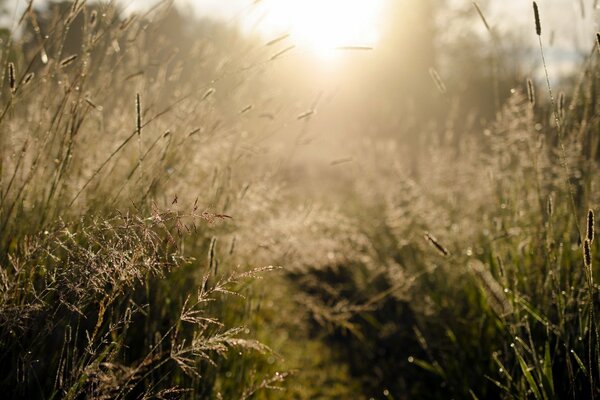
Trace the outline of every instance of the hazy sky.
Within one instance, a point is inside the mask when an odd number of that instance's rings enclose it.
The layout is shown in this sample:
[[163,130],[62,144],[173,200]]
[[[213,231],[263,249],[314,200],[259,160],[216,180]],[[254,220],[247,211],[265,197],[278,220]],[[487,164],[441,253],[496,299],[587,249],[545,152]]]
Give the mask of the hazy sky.
[[[229,23],[255,27],[257,24],[261,32],[269,36],[283,30],[284,23],[277,25],[278,16],[258,22],[259,18],[254,3],[263,4],[262,8],[278,8],[279,15],[292,19],[310,3],[310,14],[301,16],[304,20],[305,31],[312,29],[310,40],[315,41],[315,37],[319,37],[318,29],[323,30],[323,24],[332,29],[339,29],[344,22],[344,11],[339,11],[340,18],[332,24],[328,23],[331,18],[323,14],[320,19],[321,25],[313,24],[313,19],[319,23],[318,9],[329,7],[330,14],[333,3],[335,8],[348,9],[347,4],[354,4],[404,0],[175,0],[177,4],[200,16],[214,17]],[[600,30],[600,0],[538,0],[543,26],[543,39],[547,48],[549,57],[553,62],[553,67],[558,72],[569,67],[578,51],[588,51],[594,43],[595,32]],[[530,34],[533,27],[532,0],[479,0],[480,5],[490,24],[500,30],[509,30],[523,37],[523,45],[537,46],[537,38]],[[158,0],[120,0],[126,9],[131,11],[154,4]],[[16,16],[26,5],[28,0],[14,0],[12,10]],[[472,0],[448,0],[455,5],[465,7],[472,7]],[[48,0],[35,0],[35,4],[43,4]],[[355,16],[355,21],[364,23],[363,18]],[[284,16],[286,8],[294,9]],[[453,21],[446,21],[450,26]],[[345,25],[351,25],[347,20]],[[599,4],[593,9],[596,2]]]
[[[600,0],[538,0],[546,38],[550,39],[550,32],[554,31],[554,43],[558,46],[581,46],[588,48],[593,41],[594,32],[600,29],[598,22],[600,21]],[[481,7],[485,12],[490,24],[502,29],[521,30],[529,29],[533,26],[532,0],[480,0]],[[244,15],[251,7],[254,0],[176,0],[183,4],[193,4],[192,8],[200,15],[206,15],[220,18],[230,21],[240,20],[240,15]],[[470,7],[472,0],[452,0],[454,4]],[[280,0],[283,4],[287,1],[298,2],[298,0]],[[597,9],[593,10],[594,2],[598,2]],[[582,5],[584,12],[585,18],[582,18]],[[321,0],[323,4],[329,0]],[[403,1],[401,0],[384,0],[388,1]]]
[[[600,29],[600,0],[538,0],[546,35],[555,30],[556,43],[567,43],[571,46],[575,43],[580,45]],[[518,30],[531,27],[532,23],[532,0],[478,0],[491,25],[504,29]],[[175,0],[177,4],[188,8],[200,16],[208,16],[217,18],[230,22],[244,21],[244,17],[252,8],[253,3],[264,3],[266,0]],[[129,10],[133,10],[153,4],[158,0],[121,0],[122,4]],[[450,0],[453,4],[471,7],[472,0]],[[302,4],[302,0],[269,0],[273,3],[291,3]],[[15,10],[24,8],[28,0],[12,0],[17,4]],[[48,0],[34,0],[35,5],[44,3]],[[323,4],[338,0],[319,0]],[[585,11],[585,19],[583,19],[581,10],[582,4]],[[594,3],[598,3],[597,9],[593,11]],[[368,2],[374,0],[354,0]],[[404,1],[402,0],[382,0],[386,1]]]

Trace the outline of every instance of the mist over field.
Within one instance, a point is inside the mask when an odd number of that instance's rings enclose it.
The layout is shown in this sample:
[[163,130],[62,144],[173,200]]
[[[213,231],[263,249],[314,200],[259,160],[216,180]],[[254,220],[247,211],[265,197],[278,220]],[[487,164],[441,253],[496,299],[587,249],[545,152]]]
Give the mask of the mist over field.
[[600,296],[595,213],[600,203],[599,182],[600,140],[600,6],[596,0],[557,1],[307,0],[64,2],[0,0],[0,398],[20,399],[600,399]]

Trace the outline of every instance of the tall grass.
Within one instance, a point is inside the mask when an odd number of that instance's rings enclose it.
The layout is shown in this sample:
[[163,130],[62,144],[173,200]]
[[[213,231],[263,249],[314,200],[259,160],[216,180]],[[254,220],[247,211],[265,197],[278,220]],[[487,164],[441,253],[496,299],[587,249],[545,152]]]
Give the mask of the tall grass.
[[[14,34],[5,33],[1,63],[4,71],[0,99],[1,162],[0,179],[0,371],[0,386],[10,398],[109,398],[252,397],[281,383],[287,374],[274,372],[267,362],[273,351],[252,337],[245,325],[251,310],[244,304],[242,292],[248,290],[248,281],[275,268],[244,267],[250,260],[221,254],[209,238],[227,234],[234,224],[228,213],[244,207],[240,193],[260,178],[249,173],[237,180],[233,171],[246,161],[238,153],[239,139],[219,133],[220,139],[213,139],[221,112],[203,93],[217,83],[219,71],[205,65],[215,77],[181,76],[181,70],[194,60],[161,57],[156,65],[152,60],[154,42],[160,37],[158,21],[171,15],[163,4],[145,14],[124,18],[116,7],[76,3],[51,6],[48,12],[26,9]],[[208,250],[213,261],[207,266],[202,260]],[[255,200],[260,201],[264,193],[256,189]],[[215,268],[218,257],[225,266]]]
[[[294,50],[286,34],[259,45],[220,25],[198,26],[170,11],[167,3],[126,18],[117,7],[76,3],[52,6],[48,11],[25,10],[16,33],[5,32],[0,62],[4,77],[0,89],[0,385],[10,398],[435,398],[510,399],[593,398],[599,396],[598,284],[594,210],[598,210],[598,59],[595,47],[583,64],[579,80],[555,100],[544,58],[546,91],[529,78],[497,111],[496,119],[482,128],[454,122],[466,116],[449,113],[447,125],[415,136],[416,147],[379,137],[348,139],[354,156],[331,162],[317,189],[294,178],[308,172],[262,150],[276,122],[292,132],[291,121],[300,121],[302,139],[316,109],[288,115],[256,114],[275,90],[262,75]],[[453,84],[432,68],[429,72],[437,88],[454,110]],[[535,4],[533,33],[541,37],[543,21]],[[477,3],[475,9],[490,33],[494,32]],[[164,29],[186,23],[191,31]],[[494,82],[495,91],[507,83]]]

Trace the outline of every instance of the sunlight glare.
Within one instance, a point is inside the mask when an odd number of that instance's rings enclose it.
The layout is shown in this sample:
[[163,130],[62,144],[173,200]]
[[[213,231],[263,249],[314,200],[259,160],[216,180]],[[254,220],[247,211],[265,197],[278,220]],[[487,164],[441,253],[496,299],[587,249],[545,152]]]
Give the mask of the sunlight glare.
[[263,35],[289,34],[292,43],[299,47],[310,51],[319,56],[329,57],[333,55],[338,47],[374,47],[379,37],[379,26],[383,10],[383,0],[262,0],[257,4],[255,12],[258,17],[257,28]]

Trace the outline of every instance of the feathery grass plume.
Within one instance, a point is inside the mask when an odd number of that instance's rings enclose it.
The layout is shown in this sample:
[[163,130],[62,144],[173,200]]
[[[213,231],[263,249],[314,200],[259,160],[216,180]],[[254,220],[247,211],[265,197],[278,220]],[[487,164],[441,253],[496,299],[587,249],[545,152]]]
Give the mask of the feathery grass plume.
[[541,26],[539,14],[538,6],[536,2],[534,0],[533,5],[534,15],[535,19],[536,33],[539,37],[541,34]]
[[13,93],[16,91],[16,78],[15,67],[13,62],[9,62],[8,65],[8,79],[10,88]]
[[532,81],[529,77],[527,80],[527,91],[529,103],[532,105],[535,105],[535,89]]
[[473,1],[472,3],[478,14],[488,32],[492,32],[491,31],[490,27],[486,19],[477,2]]
[[436,86],[442,95],[446,93],[446,87],[440,76],[436,70],[432,67],[430,68],[429,69],[429,73]]
[[74,54],[62,60],[59,65],[62,68],[67,66],[77,59],[77,54]]
[[30,72],[24,77],[23,81],[23,85],[26,85],[31,82],[32,79],[34,78],[35,74],[34,72]]
[[594,235],[595,231],[594,226],[595,225],[594,220],[594,213],[592,209],[589,209],[587,217],[587,224],[586,239],[591,243],[593,243],[594,239]]
[[591,269],[592,262],[591,247],[589,239],[585,239],[583,248],[584,262],[586,267]]
[[600,32],[597,32],[596,35],[596,39],[597,47],[600,54]]
[[450,254],[448,250],[434,237],[428,232],[426,232],[424,236],[426,240],[438,250],[442,255],[447,256]]

